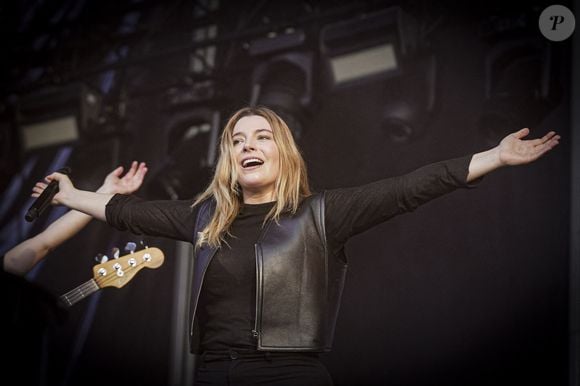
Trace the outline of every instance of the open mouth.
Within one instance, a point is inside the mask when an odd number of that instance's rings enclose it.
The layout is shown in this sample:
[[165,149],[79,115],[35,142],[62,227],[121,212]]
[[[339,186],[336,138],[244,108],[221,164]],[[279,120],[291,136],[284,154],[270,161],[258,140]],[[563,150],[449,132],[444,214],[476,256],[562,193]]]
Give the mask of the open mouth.
[[261,165],[265,162],[257,158],[247,158],[242,161],[242,166],[244,169],[259,166]]

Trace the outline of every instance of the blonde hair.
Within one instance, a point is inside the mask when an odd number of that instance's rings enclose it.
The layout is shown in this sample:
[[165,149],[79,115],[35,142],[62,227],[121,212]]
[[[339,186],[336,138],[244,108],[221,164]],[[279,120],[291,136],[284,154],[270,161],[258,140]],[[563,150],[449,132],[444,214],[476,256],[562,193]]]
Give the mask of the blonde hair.
[[295,213],[302,199],[311,195],[305,163],[288,126],[275,112],[268,108],[262,106],[242,108],[233,114],[223,129],[220,142],[219,157],[213,177],[206,190],[199,195],[192,206],[196,205],[209,198],[213,198],[216,204],[216,208],[209,222],[203,230],[199,233],[196,248],[206,243],[213,247],[219,247],[234,220],[238,214],[243,200],[241,189],[237,180],[236,158],[233,151],[233,128],[241,118],[249,116],[260,116],[266,119],[273,131],[273,137],[279,152],[280,173],[277,177],[275,185],[275,195],[276,203],[267,215],[264,222],[270,219],[279,220],[281,214],[285,212]]

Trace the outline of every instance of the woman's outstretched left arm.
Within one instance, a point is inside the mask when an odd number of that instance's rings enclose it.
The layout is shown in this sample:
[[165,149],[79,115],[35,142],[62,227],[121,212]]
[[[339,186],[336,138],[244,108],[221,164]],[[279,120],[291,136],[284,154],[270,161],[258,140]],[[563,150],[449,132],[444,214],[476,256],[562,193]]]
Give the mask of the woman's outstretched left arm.
[[558,145],[560,138],[553,130],[542,137],[537,139],[524,139],[530,132],[529,128],[524,128],[507,136],[495,147],[486,151],[474,154],[469,165],[469,170],[467,178],[467,183],[475,180],[501,167],[513,165],[521,165],[533,162]]

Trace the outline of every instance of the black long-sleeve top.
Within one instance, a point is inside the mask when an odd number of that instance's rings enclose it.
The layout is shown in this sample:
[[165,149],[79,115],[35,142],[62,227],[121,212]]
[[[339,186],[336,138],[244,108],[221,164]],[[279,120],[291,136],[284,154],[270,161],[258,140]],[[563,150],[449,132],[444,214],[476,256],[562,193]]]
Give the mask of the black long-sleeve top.
[[[254,349],[257,343],[251,333],[254,324],[256,279],[254,245],[259,236],[264,219],[274,202],[254,205],[244,204],[231,227],[230,232],[212,260],[206,272],[198,307],[202,351],[224,350],[229,348]],[[459,188],[471,187],[466,181],[471,155],[427,165],[405,175],[385,179],[355,187],[333,189],[325,191],[325,227],[329,252],[333,255],[342,248],[349,238],[399,214],[412,211],[424,203]],[[106,209],[106,221],[117,229],[130,231],[134,233],[193,242],[193,233],[198,208],[192,208],[193,200],[157,201],[145,201],[135,196],[115,195],[108,203]]]

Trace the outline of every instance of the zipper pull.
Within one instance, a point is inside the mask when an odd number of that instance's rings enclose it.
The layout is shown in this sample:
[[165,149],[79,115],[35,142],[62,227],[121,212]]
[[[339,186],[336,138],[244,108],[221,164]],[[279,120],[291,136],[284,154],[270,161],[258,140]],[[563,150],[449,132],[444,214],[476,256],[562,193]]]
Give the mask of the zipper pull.
[[254,330],[251,330],[252,336],[255,338],[257,338],[259,334],[256,330],[252,329]]

